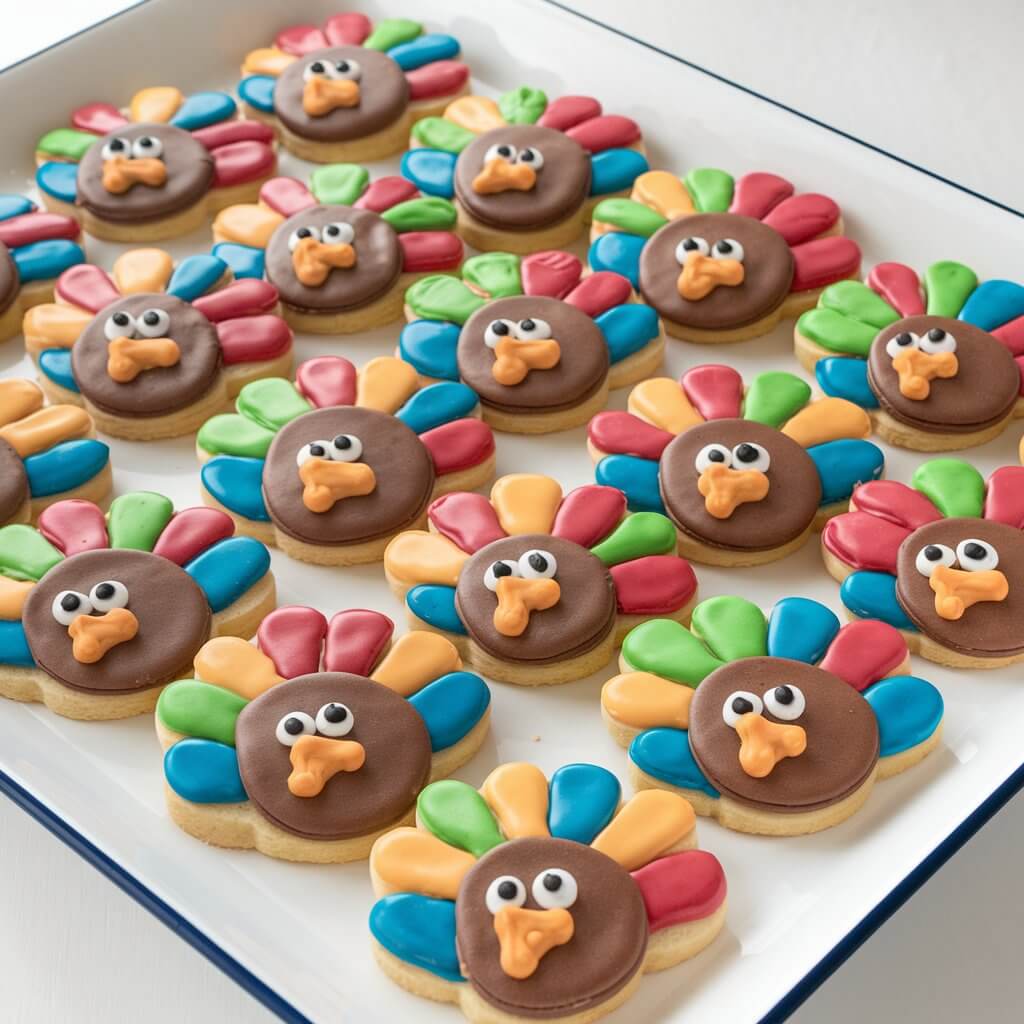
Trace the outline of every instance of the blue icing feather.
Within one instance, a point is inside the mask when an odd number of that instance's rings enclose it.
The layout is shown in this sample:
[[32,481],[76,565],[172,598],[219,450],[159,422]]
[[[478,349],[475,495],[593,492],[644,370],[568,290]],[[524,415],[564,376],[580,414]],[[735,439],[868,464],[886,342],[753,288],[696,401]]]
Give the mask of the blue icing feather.
[[433,627],[464,636],[467,632],[455,608],[455,588],[443,585],[427,584],[411,588],[406,595],[407,606],[412,613]]
[[250,537],[236,536],[217,542],[184,566],[184,571],[190,575],[204,592],[214,613],[220,612],[229,606],[265,576],[270,566],[270,554],[265,545]]
[[382,947],[397,958],[451,982],[463,982],[456,945],[455,902],[411,893],[397,893],[385,897],[375,903],[370,912],[369,925],[372,935]]
[[680,788],[702,792],[714,798],[719,796],[718,791],[713,788],[697,765],[691,751],[687,731],[669,728],[657,728],[642,732],[635,737],[629,748],[629,757],[640,770],[655,778]]
[[404,154],[400,166],[401,174],[426,194],[450,199],[454,197],[454,177],[457,155],[446,151],[422,147],[417,147]]
[[460,380],[457,359],[457,348],[460,332],[459,326],[449,322],[426,320],[415,320],[405,325],[401,331],[399,341],[399,353],[402,359],[409,363],[421,374],[428,377],[454,381]]
[[464,671],[450,672],[434,681],[409,698],[409,702],[420,714],[426,725],[434,752],[449,748],[464,738],[483,717],[490,704],[490,691],[482,679],[473,673]]
[[841,584],[840,597],[844,605],[859,618],[871,618],[878,619],[902,630],[917,630],[903,610],[896,597],[896,577],[889,573],[861,570],[851,573]]
[[587,845],[610,823],[618,807],[621,794],[621,787],[616,777],[606,769],[592,764],[578,763],[566,765],[556,771],[550,779],[548,821],[550,834],[554,837],[578,842]]
[[187,257],[178,264],[174,271],[167,287],[167,293],[187,302],[191,302],[211,289],[224,275],[228,268],[228,263],[212,254],[198,254]]
[[10,665],[32,667],[35,663],[28,645],[26,635],[21,621],[12,621],[0,620],[0,663]]
[[811,664],[819,662],[841,627],[839,619],[830,609],[816,601],[801,597],[787,597],[776,603],[771,612],[768,623],[767,652],[769,656],[787,658]]
[[66,239],[49,239],[10,249],[10,254],[18,270],[19,277],[22,283],[44,280],[55,278],[70,267],[85,262],[85,254],[81,247],[76,243]]
[[652,511],[664,514],[665,509],[660,494],[658,480],[658,462],[630,455],[612,454],[600,460],[595,469],[595,479],[600,484],[616,487],[625,493],[629,509],[633,511]]
[[43,351],[39,357],[39,368],[47,378],[63,388],[76,393],[80,391],[75,381],[72,369],[71,349],[49,349]]
[[822,506],[847,499],[858,484],[880,478],[884,468],[884,452],[876,445],[863,439],[840,439],[807,448],[807,453],[815,463],[822,485]]
[[653,308],[641,303],[627,303],[609,309],[595,318],[595,322],[602,332],[608,345],[610,361],[614,364],[637,352],[659,335],[660,328],[657,314]]
[[643,153],[630,149],[608,149],[591,157],[592,174],[590,188],[590,196],[600,196],[624,190],[631,187],[636,178],[649,170],[649,164]]
[[866,360],[840,357],[830,357],[819,360],[815,365],[815,374],[818,384],[826,395],[845,399],[865,409],[878,408],[878,400],[869,386],[867,364]]
[[460,48],[457,40],[449,35],[435,33],[423,35],[410,42],[400,44],[385,52],[406,72],[437,61],[455,58],[459,53]]
[[68,203],[74,203],[77,195],[77,165],[64,162],[47,162],[37,168],[35,179],[38,186],[42,191],[59,200]]
[[170,120],[170,124],[187,131],[193,131],[232,118],[236,110],[236,104],[228,94],[220,92],[199,92],[189,96]]
[[644,237],[617,232],[608,232],[601,235],[591,244],[588,254],[588,260],[592,269],[596,271],[601,270],[613,271],[622,275],[629,279],[635,290],[639,284],[639,264],[640,254],[646,242]]
[[240,777],[236,752],[233,747],[206,739],[188,738],[177,743],[168,749],[164,757],[164,772],[166,780],[176,794],[188,801],[202,804],[243,802],[249,799]]
[[941,694],[931,683],[915,676],[894,676],[883,679],[866,690],[863,695],[874,711],[878,722],[880,738],[880,756],[885,757],[900,753],[918,745],[933,735],[943,718],[944,704]]
[[201,482],[213,498],[230,511],[249,519],[262,522],[271,521],[262,496],[262,477],[264,460],[252,458],[222,455],[213,458],[201,467]]
[[1019,317],[1024,315],[1024,286],[1014,282],[1003,280],[990,280],[984,282],[971,294],[960,313],[960,319],[987,331],[991,331]]
[[109,447],[102,442],[88,437],[61,442],[45,451],[27,457],[24,462],[32,498],[50,496],[74,489],[94,478],[109,463]]
[[17,194],[0,194],[0,221],[23,215],[32,212],[35,208],[34,204],[27,197]]
[[426,387],[413,395],[394,415],[416,433],[420,434],[444,424],[467,416],[478,405],[478,398],[475,392],[465,384],[443,381]]
[[213,255],[222,260],[231,270],[236,279],[251,278],[262,278],[264,273],[265,255],[263,250],[236,243],[225,242],[216,244],[212,250]]
[[273,98],[276,81],[274,77],[266,75],[253,75],[240,80],[238,87],[238,94],[243,101],[258,110],[265,113],[272,113],[274,108]]

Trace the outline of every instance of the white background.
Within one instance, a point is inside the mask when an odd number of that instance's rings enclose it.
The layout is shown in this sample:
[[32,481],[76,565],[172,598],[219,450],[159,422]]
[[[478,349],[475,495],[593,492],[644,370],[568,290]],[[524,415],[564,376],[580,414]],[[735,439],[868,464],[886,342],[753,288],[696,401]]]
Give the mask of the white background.
[[[845,4],[743,0],[718,5],[630,0],[628,21],[621,0],[573,0],[576,7],[1016,208],[1024,208],[1017,57],[1023,19],[1015,3],[914,2]],[[270,1020],[263,1011],[210,965],[6,801],[0,801],[0,1015],[5,1022],[65,1022]],[[861,1023],[863,1019],[927,1022],[1020,1020],[1018,992],[1019,946],[1024,924],[1018,851],[1024,849],[1024,799],[1015,800],[812,998],[793,1020]],[[4,15],[0,60],[1,67],[126,5],[106,0],[45,3]],[[182,0],[183,15],[200,5]]]

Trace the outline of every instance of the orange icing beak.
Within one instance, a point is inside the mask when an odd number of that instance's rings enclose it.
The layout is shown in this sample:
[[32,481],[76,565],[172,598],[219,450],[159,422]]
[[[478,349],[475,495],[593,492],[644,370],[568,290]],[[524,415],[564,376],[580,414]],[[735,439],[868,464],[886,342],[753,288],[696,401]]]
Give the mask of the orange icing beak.
[[165,184],[167,177],[167,169],[164,161],[156,157],[132,159],[118,156],[107,159],[103,163],[102,184],[107,192],[119,195],[128,191],[136,184],[143,184],[153,187],[158,187]]
[[115,608],[101,616],[79,615],[68,625],[68,634],[73,641],[72,654],[77,661],[84,664],[93,664],[100,661],[113,648],[136,637],[139,627],[138,620],[132,612],[125,608]]
[[954,377],[958,371],[958,358],[953,352],[926,353],[918,349],[909,348],[898,353],[892,360],[892,365],[899,378],[899,390],[904,397],[914,400],[924,400],[930,395],[930,382],[936,378],[947,379]]
[[776,765],[785,758],[800,756],[806,749],[806,731],[800,726],[775,723],[752,711],[740,717],[736,724],[736,731],[741,741],[739,756],[741,766],[746,774],[755,778],[764,778],[770,775]]
[[977,603],[988,601],[1001,602],[1008,596],[1009,584],[1004,574],[998,570],[966,571],[939,565],[933,571],[928,583],[935,594],[935,609],[937,614],[944,619],[951,621],[960,620],[967,608]]
[[545,339],[522,341],[507,337],[501,339],[495,348],[496,360],[492,368],[492,375],[497,382],[505,386],[511,386],[521,383],[532,369],[545,370],[555,367],[560,362],[560,345],[556,339]]
[[545,610],[555,606],[560,601],[560,585],[553,579],[526,579],[519,577],[506,576],[498,580],[496,593],[499,602],[493,616],[494,628],[504,636],[519,636],[526,630],[532,612]]
[[497,194],[507,191],[530,191],[536,186],[536,170],[528,164],[514,164],[502,157],[495,157],[485,163],[484,167],[473,180],[472,187],[477,194]]
[[768,494],[770,482],[766,474],[758,470],[736,470],[720,464],[710,466],[702,472],[698,480],[698,490],[705,499],[705,506],[708,513],[718,519],[728,519],[741,504],[762,501]]
[[677,289],[681,297],[689,301],[698,301],[706,297],[718,286],[738,286],[743,282],[745,274],[743,264],[736,259],[716,259],[695,251],[688,254],[686,261],[677,280]]
[[107,371],[109,376],[118,383],[130,383],[142,372],[149,369],[171,367],[178,364],[180,357],[180,348],[174,340],[169,338],[138,339],[121,336],[108,342],[108,356]]
[[300,479],[304,485],[303,503],[311,512],[322,513],[330,511],[337,502],[349,497],[370,495],[376,488],[374,469],[364,463],[356,462],[345,463],[313,458],[305,462],[299,469]]
[[303,111],[311,117],[322,117],[339,108],[350,108],[359,105],[361,95],[359,83],[349,79],[330,79],[320,76],[314,76],[305,83],[303,91]]
[[348,243],[326,244],[311,237],[300,239],[292,254],[293,269],[298,280],[308,287],[318,287],[325,282],[332,269],[348,269],[356,265],[356,255],[354,247]]
[[340,772],[353,772],[359,770],[365,762],[365,748],[359,742],[316,735],[304,735],[291,747],[290,758],[292,769],[288,779],[288,787],[293,796],[307,798],[316,797],[322,792],[328,781]]
[[570,941],[574,933],[574,921],[568,910],[561,908],[542,910],[527,909],[519,907],[503,907],[494,916],[494,926],[500,945],[500,965],[507,976],[520,980],[528,978],[535,972],[542,958],[552,949]]

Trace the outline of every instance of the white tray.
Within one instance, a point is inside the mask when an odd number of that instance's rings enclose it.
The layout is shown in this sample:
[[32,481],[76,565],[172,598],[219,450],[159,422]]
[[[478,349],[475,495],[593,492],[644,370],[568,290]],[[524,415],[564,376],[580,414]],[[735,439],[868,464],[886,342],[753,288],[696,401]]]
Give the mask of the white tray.
[[[456,1024],[458,1011],[416,999],[386,981],[373,962],[365,920],[373,900],[364,864],[327,868],[281,864],[256,854],[209,849],[174,828],[164,813],[160,752],[149,719],[100,725],[65,721],[38,707],[0,702],[0,787],[283,1017],[292,1020],[406,1020]],[[839,827],[813,837],[782,841],[739,836],[702,820],[700,843],[720,856],[730,879],[730,914],[726,932],[696,961],[648,979],[611,1021],[746,1021],[784,1016],[1024,782],[1018,722],[1024,721],[1021,670],[959,675],[917,661],[914,670],[939,684],[947,703],[944,746],[919,768],[878,786],[864,810]],[[482,91],[497,92],[521,84],[599,96],[608,109],[633,116],[642,123],[654,166],[773,170],[842,204],[848,231],[864,248],[866,265],[893,258],[921,268],[939,257],[959,259],[988,276],[1024,278],[1019,218],[984,200],[542,0],[510,0],[484,9],[468,0],[359,5],[373,16],[412,14],[459,37]],[[283,25],[333,14],[338,0],[219,0],[213,20],[193,23],[175,0],[150,0],[1,74],[7,114],[0,189],[16,192],[30,187],[34,141],[47,129],[66,123],[71,106],[90,99],[124,103],[135,89],[152,84],[232,88],[244,51],[268,42]],[[625,755],[606,735],[596,704],[603,674],[588,681],[537,691],[494,685],[493,736],[460,777],[477,784],[498,761],[529,758],[549,770],[571,760],[594,760],[624,775]],[[376,565],[343,571],[301,565],[273,554],[281,601],[314,603],[325,611],[366,604],[403,619]],[[702,595],[740,592],[767,607],[787,594],[804,594],[839,608],[837,591],[812,544],[783,563],[745,572],[699,569]],[[181,505],[199,503],[192,444],[185,440],[148,446],[113,442],[117,489],[158,488]],[[593,479],[582,430],[539,439],[498,437],[499,471],[546,471],[571,487]],[[712,350],[670,342],[667,373],[718,358],[748,375],[765,368],[793,369],[791,323],[759,341]],[[299,337],[297,356],[342,351],[359,362],[392,349],[397,329],[339,341]],[[983,473],[1014,460],[1019,430],[971,455]],[[0,372],[26,371],[19,341],[0,349]],[[919,458],[892,451],[887,475],[906,480]],[[178,256],[209,247],[206,231],[167,246]],[[91,257],[105,266],[123,247],[94,243]],[[284,154],[281,171],[304,177],[308,167]],[[394,174],[397,160],[373,168]]]

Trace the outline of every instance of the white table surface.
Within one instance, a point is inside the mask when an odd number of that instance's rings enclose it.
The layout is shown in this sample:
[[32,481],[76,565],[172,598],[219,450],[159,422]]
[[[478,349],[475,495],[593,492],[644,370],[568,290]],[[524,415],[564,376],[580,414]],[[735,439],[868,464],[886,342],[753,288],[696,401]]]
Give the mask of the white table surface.
[[[1017,53],[1022,21],[1016,0],[933,0],[899,5],[883,0],[844,5],[802,0],[737,0],[716,4],[661,0],[572,0],[578,9],[1018,209],[1024,209]],[[10,803],[0,799],[0,1019],[11,1024],[110,1024],[122,1021],[173,1022],[268,1021],[272,1018],[222,974]],[[1018,797],[891,919],[791,1018],[799,1024],[900,1020],[905,1023],[1020,1020],[1018,947],[1024,928],[1024,885],[1018,861],[1024,845],[1024,798]],[[125,0],[49,0],[28,5],[7,1],[0,41],[0,68],[126,6]],[[180,0],[184,13],[196,0]],[[301,12],[301,0],[284,5]]]

